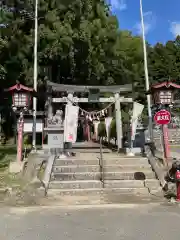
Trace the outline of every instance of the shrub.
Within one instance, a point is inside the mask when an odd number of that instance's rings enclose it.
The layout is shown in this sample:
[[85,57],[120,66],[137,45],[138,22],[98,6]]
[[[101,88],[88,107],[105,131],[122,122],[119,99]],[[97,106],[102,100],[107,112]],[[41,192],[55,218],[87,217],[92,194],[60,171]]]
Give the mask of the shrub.
[[24,134],[23,139],[23,144],[25,149],[28,150],[26,149],[31,149],[31,144],[29,134],[25,133],[27,134]]
[[[113,119],[110,126],[110,139],[114,138],[115,140],[117,139],[116,126],[116,121],[117,120]],[[130,130],[129,126],[130,127],[128,123],[123,123],[123,122],[122,120],[122,124],[123,138],[125,138],[126,140],[129,130],[130,132]]]
[[113,138],[117,139],[116,138],[116,135],[117,137],[116,132],[116,123],[115,119],[113,119],[110,126],[110,139]]
[[101,137],[107,137],[105,123],[104,121],[103,121],[99,123],[98,128],[98,136]]

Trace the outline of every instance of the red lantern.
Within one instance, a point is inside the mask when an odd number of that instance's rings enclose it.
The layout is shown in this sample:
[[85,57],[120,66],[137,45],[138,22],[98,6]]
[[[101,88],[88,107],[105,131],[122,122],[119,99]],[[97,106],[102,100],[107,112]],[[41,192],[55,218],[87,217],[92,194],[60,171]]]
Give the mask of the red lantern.
[[11,93],[12,97],[12,103],[13,107],[17,109],[20,108],[29,108],[29,107],[31,103],[32,96],[31,96],[34,91],[33,88],[30,88],[18,83],[17,84],[7,89],[6,90],[6,91]]
[[177,89],[180,89],[180,85],[176,84],[172,82],[166,81],[168,82],[164,82],[157,84],[151,86],[151,90],[153,97],[154,103],[157,104],[164,104],[169,105],[173,103],[174,103],[174,94],[175,94]]

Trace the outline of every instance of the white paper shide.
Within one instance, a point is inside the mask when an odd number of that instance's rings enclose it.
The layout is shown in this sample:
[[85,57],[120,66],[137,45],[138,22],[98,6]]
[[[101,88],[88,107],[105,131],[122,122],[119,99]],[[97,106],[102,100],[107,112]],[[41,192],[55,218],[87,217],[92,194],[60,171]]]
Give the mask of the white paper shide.
[[68,142],[75,143],[77,138],[77,132],[78,120],[79,108],[78,106],[66,105],[65,113],[64,130],[64,142]]
[[134,141],[135,139],[136,131],[138,123],[138,119],[141,115],[143,111],[144,107],[145,106],[139,103],[135,102],[133,104],[133,112],[131,122],[131,140]]
[[113,117],[106,117],[105,120],[106,131],[108,142],[110,139],[110,127]]
[[98,140],[98,126],[100,122],[101,121],[95,120],[93,122],[94,128],[95,140]]

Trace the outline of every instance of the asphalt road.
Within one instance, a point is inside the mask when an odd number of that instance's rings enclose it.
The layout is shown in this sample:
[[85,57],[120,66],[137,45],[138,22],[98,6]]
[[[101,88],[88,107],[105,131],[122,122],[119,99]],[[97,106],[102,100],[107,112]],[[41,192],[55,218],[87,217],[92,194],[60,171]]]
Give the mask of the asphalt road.
[[130,205],[127,207],[123,205],[119,206],[111,206],[107,207],[103,206],[100,208],[96,207],[80,208],[73,208],[65,209],[58,207],[52,207],[43,208],[39,207],[35,208],[4,208],[0,209],[0,240],[7,240],[69,240],[126,240],[179,240],[180,232],[180,207],[177,205],[170,206],[160,205]]

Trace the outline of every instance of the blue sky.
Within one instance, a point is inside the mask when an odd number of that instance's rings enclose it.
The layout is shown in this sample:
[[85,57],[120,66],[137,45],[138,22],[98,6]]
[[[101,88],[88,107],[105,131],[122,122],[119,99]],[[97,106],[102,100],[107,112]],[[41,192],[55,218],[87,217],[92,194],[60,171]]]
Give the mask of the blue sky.
[[[142,0],[143,2],[144,21],[145,23],[146,38],[150,44],[154,44],[158,42],[166,43],[164,42],[174,39],[178,35],[180,35],[180,0]],[[112,12],[118,17],[120,29],[126,29],[131,31],[135,34],[141,34],[140,15],[139,4],[139,0],[107,0],[111,5]]]

